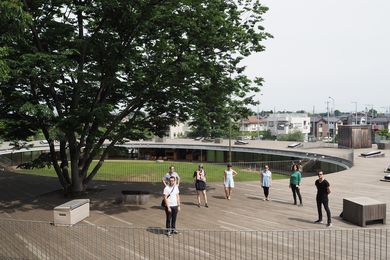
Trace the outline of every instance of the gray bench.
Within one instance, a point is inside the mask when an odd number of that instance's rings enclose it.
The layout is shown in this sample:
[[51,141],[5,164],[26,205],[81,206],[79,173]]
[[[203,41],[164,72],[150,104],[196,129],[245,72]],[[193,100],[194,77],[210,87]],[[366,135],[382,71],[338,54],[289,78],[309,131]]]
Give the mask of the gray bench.
[[365,227],[367,222],[374,221],[381,221],[384,225],[386,222],[386,204],[382,202],[370,198],[364,197],[357,197],[353,198],[343,198],[343,219],[360,226]]
[[88,199],[77,199],[70,201],[58,206],[54,208],[54,225],[70,225],[70,226],[88,217],[89,217],[90,212],[89,211],[89,204],[90,200]]

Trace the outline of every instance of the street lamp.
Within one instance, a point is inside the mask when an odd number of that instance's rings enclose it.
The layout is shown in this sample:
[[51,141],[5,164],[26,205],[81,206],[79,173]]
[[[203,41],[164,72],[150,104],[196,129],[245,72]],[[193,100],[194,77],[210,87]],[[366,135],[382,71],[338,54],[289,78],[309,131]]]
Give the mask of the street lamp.
[[335,116],[335,102],[334,98],[333,98],[329,96],[328,98],[332,100],[332,104],[333,116]]

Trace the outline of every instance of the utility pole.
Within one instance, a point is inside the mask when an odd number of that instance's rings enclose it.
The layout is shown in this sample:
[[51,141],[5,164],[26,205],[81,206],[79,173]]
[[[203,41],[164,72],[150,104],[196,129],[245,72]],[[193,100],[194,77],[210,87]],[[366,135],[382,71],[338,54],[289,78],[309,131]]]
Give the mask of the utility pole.
[[231,163],[231,117],[229,113],[229,156],[228,160],[229,158],[229,163]]
[[[257,105],[257,139],[260,140],[260,136],[259,131],[260,126],[259,111],[259,105]],[[260,100],[259,103],[260,105]]]
[[366,120],[366,124],[368,124],[368,111],[367,106],[366,104],[365,110]]
[[330,135],[330,129],[329,114],[329,102],[328,100],[326,101],[327,107],[327,136],[329,139]]
[[355,125],[357,125],[357,102],[351,102],[355,104]]
[[335,142],[336,134],[336,128],[335,113],[335,100],[331,97],[329,96],[328,98],[332,100],[332,109],[333,113],[332,111],[333,117],[333,133],[332,137]]

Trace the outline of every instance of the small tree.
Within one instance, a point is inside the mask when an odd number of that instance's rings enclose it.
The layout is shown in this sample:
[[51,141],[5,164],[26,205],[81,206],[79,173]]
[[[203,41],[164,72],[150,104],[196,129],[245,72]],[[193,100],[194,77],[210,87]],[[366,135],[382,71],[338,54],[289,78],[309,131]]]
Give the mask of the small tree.
[[298,130],[291,133],[279,135],[277,138],[277,140],[282,141],[297,141],[301,142],[304,141],[304,134],[300,131]]
[[387,140],[390,139],[390,134],[388,130],[389,129],[383,129],[378,131],[378,135],[383,137]]

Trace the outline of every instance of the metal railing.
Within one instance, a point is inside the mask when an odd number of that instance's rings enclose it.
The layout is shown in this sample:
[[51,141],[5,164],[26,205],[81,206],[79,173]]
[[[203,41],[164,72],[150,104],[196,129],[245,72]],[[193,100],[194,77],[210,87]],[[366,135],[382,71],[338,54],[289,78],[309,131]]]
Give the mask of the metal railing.
[[[147,166],[145,163],[141,168],[138,160],[127,160],[126,164],[120,164],[114,160],[107,160],[94,179],[97,180],[143,182],[160,182],[162,177],[167,172],[170,165],[174,165],[178,173],[187,180],[192,180],[193,173],[197,168],[198,162],[147,161]],[[254,174],[253,178],[258,178],[258,174],[264,165],[268,164],[272,172],[289,175],[291,171],[292,160],[282,160],[280,161],[233,162],[233,165],[239,173],[244,173],[237,177],[239,181],[243,174],[249,175]],[[303,163],[307,165],[303,167],[303,176],[311,175],[315,174],[315,170],[320,168],[329,173],[340,171],[346,168],[330,162],[321,162],[321,158],[318,156],[316,157],[309,157],[306,159],[302,159]],[[38,157],[43,151],[28,151],[5,154],[0,154],[0,166],[4,168],[21,164],[32,160]],[[209,181],[222,180],[223,172],[226,168],[226,163],[203,162],[207,175]],[[56,173],[43,170],[39,172],[47,176],[56,177]],[[353,161],[353,151],[344,153],[349,156],[346,160]],[[332,161],[342,160],[342,159],[334,157]],[[24,172],[29,173],[29,171]]]
[[89,225],[78,224],[71,227],[58,227],[46,222],[17,221],[0,219],[0,259],[171,259],[280,259],[390,259],[390,229],[334,229],[283,231],[228,231],[206,230],[179,230],[179,234],[167,237],[164,230],[156,227],[136,228]]

